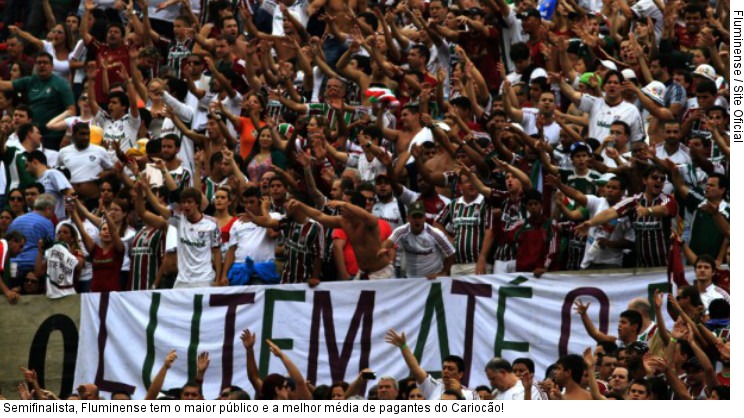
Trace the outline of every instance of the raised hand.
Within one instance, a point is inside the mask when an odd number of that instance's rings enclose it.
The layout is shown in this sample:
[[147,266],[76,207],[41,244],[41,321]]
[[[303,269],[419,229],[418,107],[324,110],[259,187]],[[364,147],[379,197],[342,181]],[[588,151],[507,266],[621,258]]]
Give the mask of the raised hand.
[[203,375],[209,366],[210,362],[209,353],[207,352],[203,352],[198,355],[197,362],[197,373]]
[[170,369],[175,361],[178,357],[176,353],[176,350],[171,350],[164,360],[164,367],[166,367],[166,369]]
[[386,342],[395,346],[401,348],[406,344],[406,340],[405,331],[399,334],[393,329],[389,329],[386,333],[385,338]]
[[586,303],[588,304],[584,304],[582,300],[578,299],[574,304],[574,309],[579,315],[583,316],[587,314],[587,311],[591,303],[591,302]]

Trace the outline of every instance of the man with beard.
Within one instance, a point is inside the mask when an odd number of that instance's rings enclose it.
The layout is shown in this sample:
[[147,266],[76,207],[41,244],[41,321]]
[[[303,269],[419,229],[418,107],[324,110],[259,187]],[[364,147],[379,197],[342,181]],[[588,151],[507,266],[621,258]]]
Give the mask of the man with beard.
[[478,393],[463,386],[461,382],[464,375],[465,366],[462,357],[451,355],[445,357],[442,362],[441,379],[435,379],[421,367],[412,350],[407,344],[406,336],[404,332],[399,335],[395,330],[391,329],[386,334],[386,342],[396,347],[400,350],[412,376],[416,379],[416,382],[424,395],[425,399],[432,400],[440,399],[445,392],[449,391],[453,391],[458,394],[465,400],[479,400]]
[[624,78],[620,72],[613,70],[609,70],[603,79],[604,98],[583,94],[577,91],[562,77],[558,80],[555,74],[551,74],[551,80],[560,82],[561,93],[571,100],[580,110],[589,114],[589,130],[588,137],[595,138],[605,138],[610,135],[611,123],[617,120],[622,120],[631,127],[631,142],[642,140],[645,136],[643,121],[637,107],[624,101],[622,95],[622,85]]
[[555,99],[555,93],[551,91],[540,93],[539,100],[536,104],[536,108],[520,108],[518,104],[512,103],[510,100],[512,87],[510,82],[507,79],[504,83],[504,110],[511,120],[521,125],[527,135],[533,135],[538,133],[537,123],[538,118],[542,117],[542,126],[544,139],[552,146],[559,144],[561,127],[554,119],[554,112],[556,108]]
[[78,123],[72,127],[73,143],[63,148],[60,152],[58,158],[58,165],[69,168],[71,175],[70,181],[79,197],[91,199],[98,199],[99,192],[98,178],[103,178],[112,173],[113,165],[109,155],[104,148],[90,143],[90,126],[85,123]]
[[636,234],[637,263],[638,267],[655,267],[667,265],[668,246],[671,233],[671,223],[677,213],[677,202],[672,196],[664,194],[662,190],[666,177],[661,169],[656,166],[652,166],[645,171],[644,179],[645,191],[624,199],[612,207],[601,212],[589,220],[576,227],[577,232],[584,234],[592,227],[604,224],[618,218],[627,217],[632,221]]
[[191,173],[183,167],[181,160],[177,156],[180,151],[181,144],[181,140],[179,136],[174,134],[169,134],[161,138],[161,155],[163,162],[156,161],[156,165],[161,171],[166,185],[170,191],[181,190],[191,186]]
[[655,153],[656,157],[662,160],[668,159],[675,163],[678,166],[685,166],[693,163],[690,156],[690,152],[686,145],[681,143],[681,136],[680,123],[674,120],[664,122],[664,142],[656,145]]

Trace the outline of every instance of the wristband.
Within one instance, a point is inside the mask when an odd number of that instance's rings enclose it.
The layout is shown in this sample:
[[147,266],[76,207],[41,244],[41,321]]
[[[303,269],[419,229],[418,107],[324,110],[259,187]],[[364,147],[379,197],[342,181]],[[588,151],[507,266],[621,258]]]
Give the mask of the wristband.
[[401,351],[406,350],[404,349],[408,347],[406,343],[403,343],[403,345],[401,345],[400,349]]
[[676,338],[672,337],[670,337],[670,343],[676,343],[678,340]]

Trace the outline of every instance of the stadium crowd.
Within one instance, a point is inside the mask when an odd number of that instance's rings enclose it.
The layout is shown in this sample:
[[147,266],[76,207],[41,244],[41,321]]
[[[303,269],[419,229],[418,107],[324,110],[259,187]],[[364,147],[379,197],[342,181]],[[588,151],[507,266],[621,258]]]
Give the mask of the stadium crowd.
[[[542,0],[346,0],[4,0],[0,54],[0,233],[0,289],[10,305],[33,293],[58,298],[77,293],[307,282],[313,288],[329,281],[422,278],[521,272],[540,277],[547,272],[668,266],[677,275],[678,294],[635,299],[621,314],[618,336],[598,332],[581,301],[574,306],[597,347],[562,357],[538,380],[532,359],[493,359],[480,377],[485,386],[462,387],[463,360],[455,355],[444,359],[440,380],[424,371],[407,345],[405,333],[389,330],[386,341],[398,347],[412,374],[405,380],[383,375],[366,396],[375,399],[728,399],[729,375],[729,4],[729,0]],[[260,399],[363,399],[362,386],[378,377],[365,369],[354,382],[307,382],[292,361],[269,340],[270,350],[284,362],[289,378],[276,374],[259,378],[253,357],[254,334],[243,333],[251,383]],[[55,396],[39,387],[33,370],[25,370],[22,398]],[[166,396],[192,400],[203,396],[198,378]],[[146,397],[155,400],[176,354],[169,354]],[[74,396],[94,400],[99,394],[94,385],[82,385]],[[225,387],[219,399],[246,399],[242,388]],[[694,281],[678,277],[685,264],[694,267]],[[664,325],[662,311],[668,309],[676,323]],[[210,362],[205,354],[198,361],[201,376]]]

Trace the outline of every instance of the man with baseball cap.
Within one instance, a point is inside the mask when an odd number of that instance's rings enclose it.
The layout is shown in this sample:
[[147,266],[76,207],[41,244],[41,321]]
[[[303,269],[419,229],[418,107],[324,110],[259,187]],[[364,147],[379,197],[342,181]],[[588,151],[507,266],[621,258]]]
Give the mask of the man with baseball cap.
[[396,248],[405,255],[406,265],[406,276],[410,278],[425,277],[432,280],[438,276],[448,276],[454,260],[455,248],[448,240],[444,233],[426,223],[426,210],[422,201],[416,201],[408,207],[407,223],[395,229],[390,237],[382,245],[384,252]]

